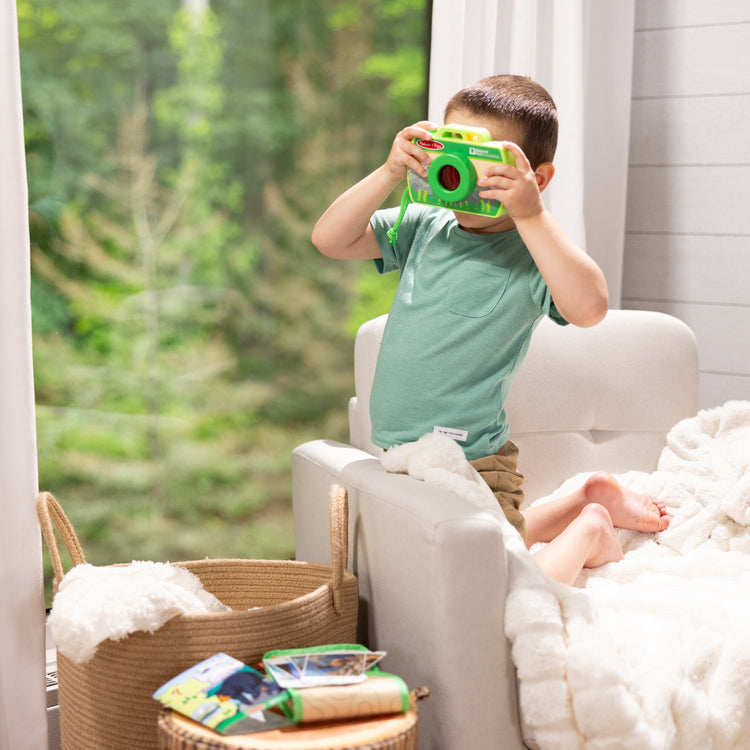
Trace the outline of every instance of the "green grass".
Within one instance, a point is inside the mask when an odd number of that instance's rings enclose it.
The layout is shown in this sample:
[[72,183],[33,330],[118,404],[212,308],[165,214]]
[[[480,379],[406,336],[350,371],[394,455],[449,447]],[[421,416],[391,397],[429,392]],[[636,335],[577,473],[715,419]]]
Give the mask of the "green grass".
[[[49,409],[38,408],[38,441],[40,464],[40,488],[51,491],[63,507],[77,533],[88,562],[98,565],[144,560],[168,561],[215,558],[291,559],[294,555],[290,453],[297,444],[316,437],[345,438],[346,416],[342,409],[313,424],[225,431],[206,440],[195,440],[189,422],[166,420],[161,438],[162,454],[158,459],[143,457],[142,421],[122,419],[118,430],[108,432],[101,429],[102,415],[93,412]],[[52,570],[49,555],[45,549],[45,582],[47,606],[51,603]]]

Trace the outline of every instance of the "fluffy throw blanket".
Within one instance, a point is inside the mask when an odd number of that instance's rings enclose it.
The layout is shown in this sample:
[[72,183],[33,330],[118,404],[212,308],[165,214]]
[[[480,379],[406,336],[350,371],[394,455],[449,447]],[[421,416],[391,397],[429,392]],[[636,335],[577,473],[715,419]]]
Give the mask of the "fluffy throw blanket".
[[154,632],[176,614],[219,612],[230,611],[215,596],[205,590],[199,578],[185,568],[157,562],[134,561],[130,565],[115,567],[98,567],[88,564],[74,566],[63,578],[54,599],[49,622],[55,644],[63,655],[78,663],[85,663],[93,657],[99,644],[107,639],[120,640],[137,631]]
[[[631,472],[617,476],[621,483],[664,502],[673,518],[668,530],[657,534],[618,531],[625,559],[582,574],[572,588],[546,578],[509,524],[504,524],[504,537],[511,554],[510,592],[506,604],[506,629],[518,675],[524,736],[529,746],[553,750],[593,748],[631,748],[635,750],[676,750],[750,748],[750,455],[750,403],[734,401],[678,423],[669,434],[655,473]],[[425,480],[443,484],[433,458],[451,449],[430,449],[431,435],[422,442],[393,449],[385,456],[386,465],[410,472],[410,462]],[[464,465],[445,486],[472,485],[464,495],[477,503],[477,483]],[[569,479],[552,497],[581,485],[585,475]],[[486,495],[478,504],[489,509]]]

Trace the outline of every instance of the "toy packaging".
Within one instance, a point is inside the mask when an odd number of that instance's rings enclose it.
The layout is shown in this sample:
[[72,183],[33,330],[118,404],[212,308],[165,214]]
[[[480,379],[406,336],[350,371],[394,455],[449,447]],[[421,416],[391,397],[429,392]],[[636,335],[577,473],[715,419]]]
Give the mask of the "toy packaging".
[[327,685],[347,685],[365,681],[368,676],[366,672],[373,667],[384,656],[384,652],[373,652],[362,649],[356,649],[343,647],[330,650],[325,646],[322,650],[311,649],[303,651],[298,650],[270,652],[264,656],[264,665],[267,671],[281,687],[287,688],[292,687],[300,688]]
[[409,691],[403,680],[398,676],[380,671],[378,664],[385,655],[383,651],[371,651],[359,644],[338,644],[302,649],[283,650],[268,652],[263,659],[265,668],[280,684],[285,686],[289,697],[281,706],[286,715],[296,723],[306,723],[357,718],[366,716],[402,713],[409,709]]

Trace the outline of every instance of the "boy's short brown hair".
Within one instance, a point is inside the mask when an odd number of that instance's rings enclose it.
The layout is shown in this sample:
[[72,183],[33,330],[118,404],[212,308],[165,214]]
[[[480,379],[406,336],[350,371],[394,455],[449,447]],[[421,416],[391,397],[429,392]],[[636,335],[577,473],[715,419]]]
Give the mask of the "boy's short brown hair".
[[504,74],[487,77],[455,94],[447,104],[445,113],[459,108],[477,116],[488,117],[511,123],[523,133],[524,143],[520,144],[533,168],[544,162],[552,162],[556,150],[558,130],[557,110],[553,99],[543,87],[528,77]]

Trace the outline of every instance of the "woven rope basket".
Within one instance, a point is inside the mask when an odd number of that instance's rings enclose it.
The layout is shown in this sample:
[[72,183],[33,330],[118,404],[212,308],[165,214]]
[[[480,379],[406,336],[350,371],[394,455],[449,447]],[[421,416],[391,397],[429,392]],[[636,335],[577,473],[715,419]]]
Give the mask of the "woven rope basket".
[[[334,485],[330,495],[331,565],[292,561],[226,559],[175,562],[199,576],[204,588],[235,611],[224,613],[175,616],[153,634],[137,632],[120,641],[108,640],[100,644],[94,657],[87,663],[77,664],[58,652],[58,677],[62,750],[157,750],[159,704],[151,698],[154,691],[171,678],[209,656],[223,651],[251,666],[259,662],[266,651],[281,648],[302,648],[316,645],[356,642],[357,581],[346,569],[348,542],[348,514],[346,490]],[[53,564],[55,592],[64,574],[54,529],[58,530],[75,566],[86,562],[74,530],[56,499],[45,491],[37,497],[37,513]]]

